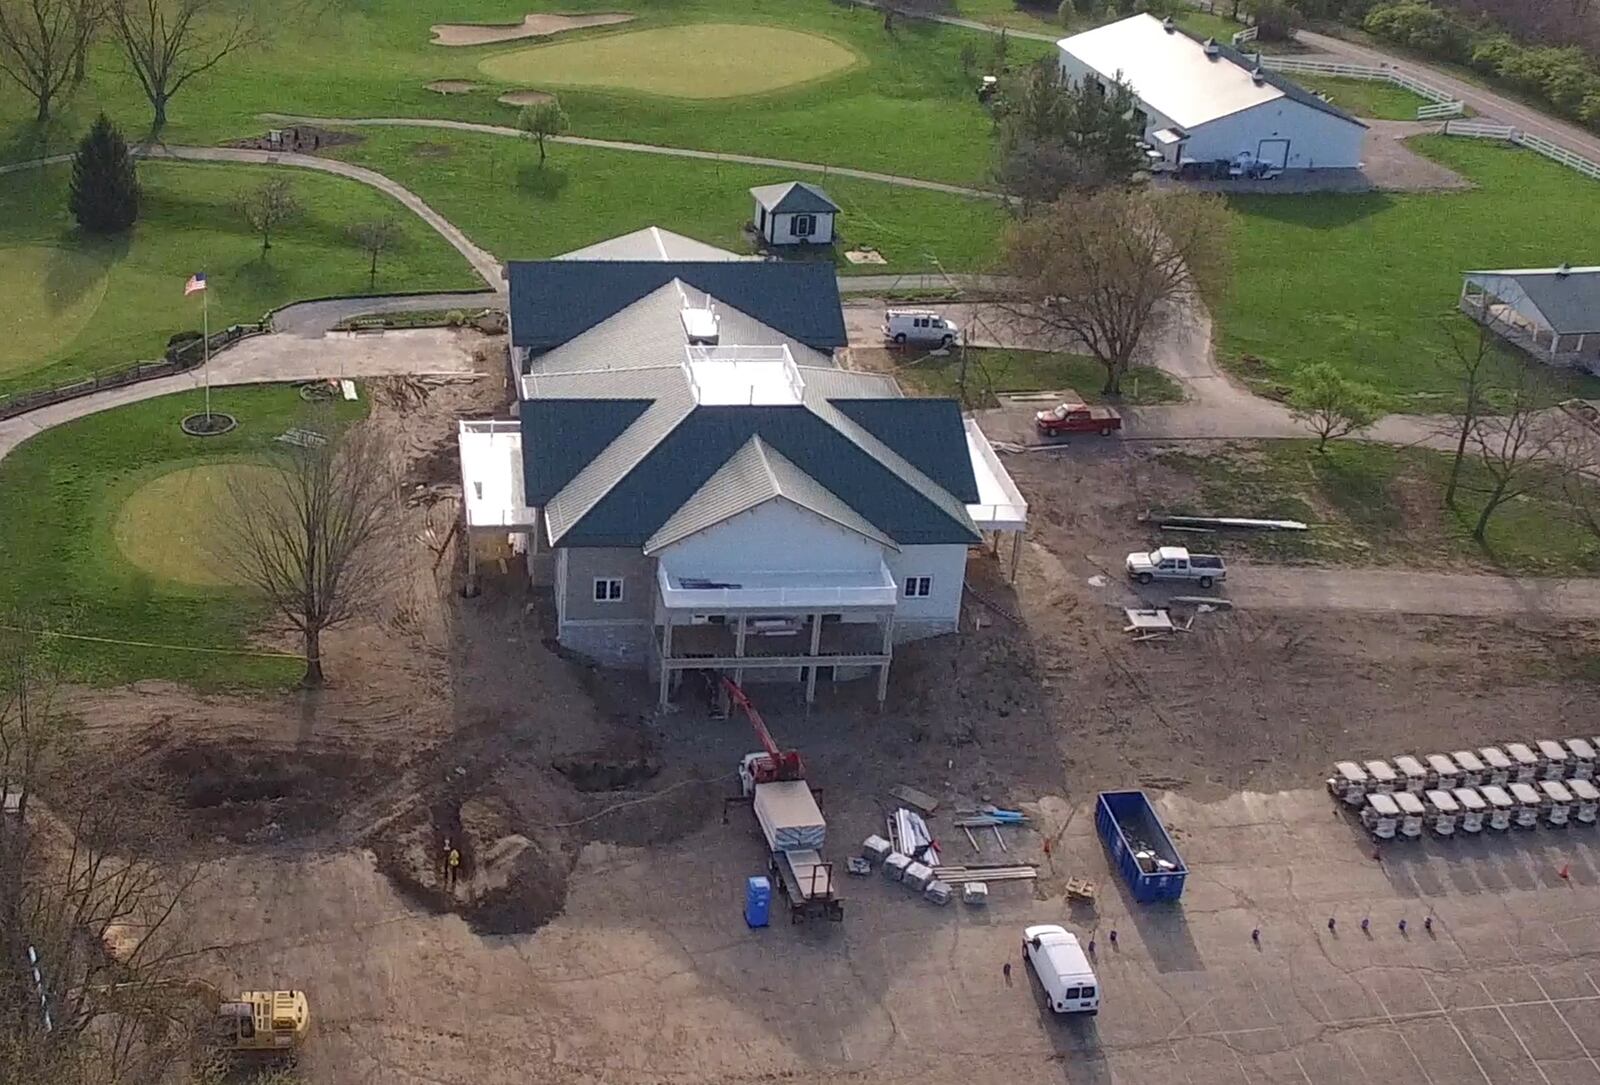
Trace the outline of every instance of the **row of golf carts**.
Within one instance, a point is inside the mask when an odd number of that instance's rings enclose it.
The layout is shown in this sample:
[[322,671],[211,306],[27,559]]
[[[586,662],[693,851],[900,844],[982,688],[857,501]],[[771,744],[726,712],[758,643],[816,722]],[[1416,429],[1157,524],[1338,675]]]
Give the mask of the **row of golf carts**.
[[1377,839],[1416,838],[1427,828],[1441,836],[1520,827],[1529,828],[1539,825],[1595,824],[1600,813],[1600,788],[1596,787],[1598,739],[1541,740],[1530,746],[1520,742],[1418,758],[1407,754],[1387,761],[1339,762],[1327,782],[1329,792],[1345,804],[1360,811],[1361,822]]

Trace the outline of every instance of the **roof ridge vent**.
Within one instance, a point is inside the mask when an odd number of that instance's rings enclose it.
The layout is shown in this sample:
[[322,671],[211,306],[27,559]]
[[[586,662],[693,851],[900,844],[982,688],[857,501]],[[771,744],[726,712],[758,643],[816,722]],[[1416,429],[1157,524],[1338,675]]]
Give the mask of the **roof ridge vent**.
[[1203,43],[1203,49],[1206,56],[1213,59],[1219,57],[1221,52],[1220,47],[1215,38],[1207,37]]
[[1176,24],[1174,19],[1169,15],[1163,19],[1162,26],[1166,33],[1171,34],[1176,32]]

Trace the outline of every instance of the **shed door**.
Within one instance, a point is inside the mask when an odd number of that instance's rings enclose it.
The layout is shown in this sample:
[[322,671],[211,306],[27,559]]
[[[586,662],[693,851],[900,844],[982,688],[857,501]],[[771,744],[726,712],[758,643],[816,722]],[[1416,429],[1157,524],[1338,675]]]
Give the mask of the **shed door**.
[[1286,168],[1289,150],[1289,139],[1265,139],[1258,142],[1257,160],[1270,167]]

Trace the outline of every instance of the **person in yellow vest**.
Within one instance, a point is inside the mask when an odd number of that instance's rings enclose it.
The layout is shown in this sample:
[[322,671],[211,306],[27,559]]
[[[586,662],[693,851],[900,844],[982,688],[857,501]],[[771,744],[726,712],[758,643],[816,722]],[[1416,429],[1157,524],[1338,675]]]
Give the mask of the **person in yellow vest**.
[[461,858],[459,850],[453,847],[448,851],[447,862],[447,885],[453,890],[457,882]]

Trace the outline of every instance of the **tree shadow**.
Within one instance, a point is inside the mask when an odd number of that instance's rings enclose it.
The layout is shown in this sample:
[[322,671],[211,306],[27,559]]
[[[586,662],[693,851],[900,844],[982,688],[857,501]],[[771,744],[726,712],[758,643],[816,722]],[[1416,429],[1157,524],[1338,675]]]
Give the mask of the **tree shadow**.
[[130,242],[126,231],[112,238],[77,237],[71,247],[49,246],[46,250],[44,273],[45,303],[51,314],[67,310],[102,285],[111,267],[126,256]]
[[545,199],[555,199],[566,188],[569,181],[568,174],[563,170],[554,168],[548,163],[528,165],[519,167],[516,184],[518,189],[526,193]]

